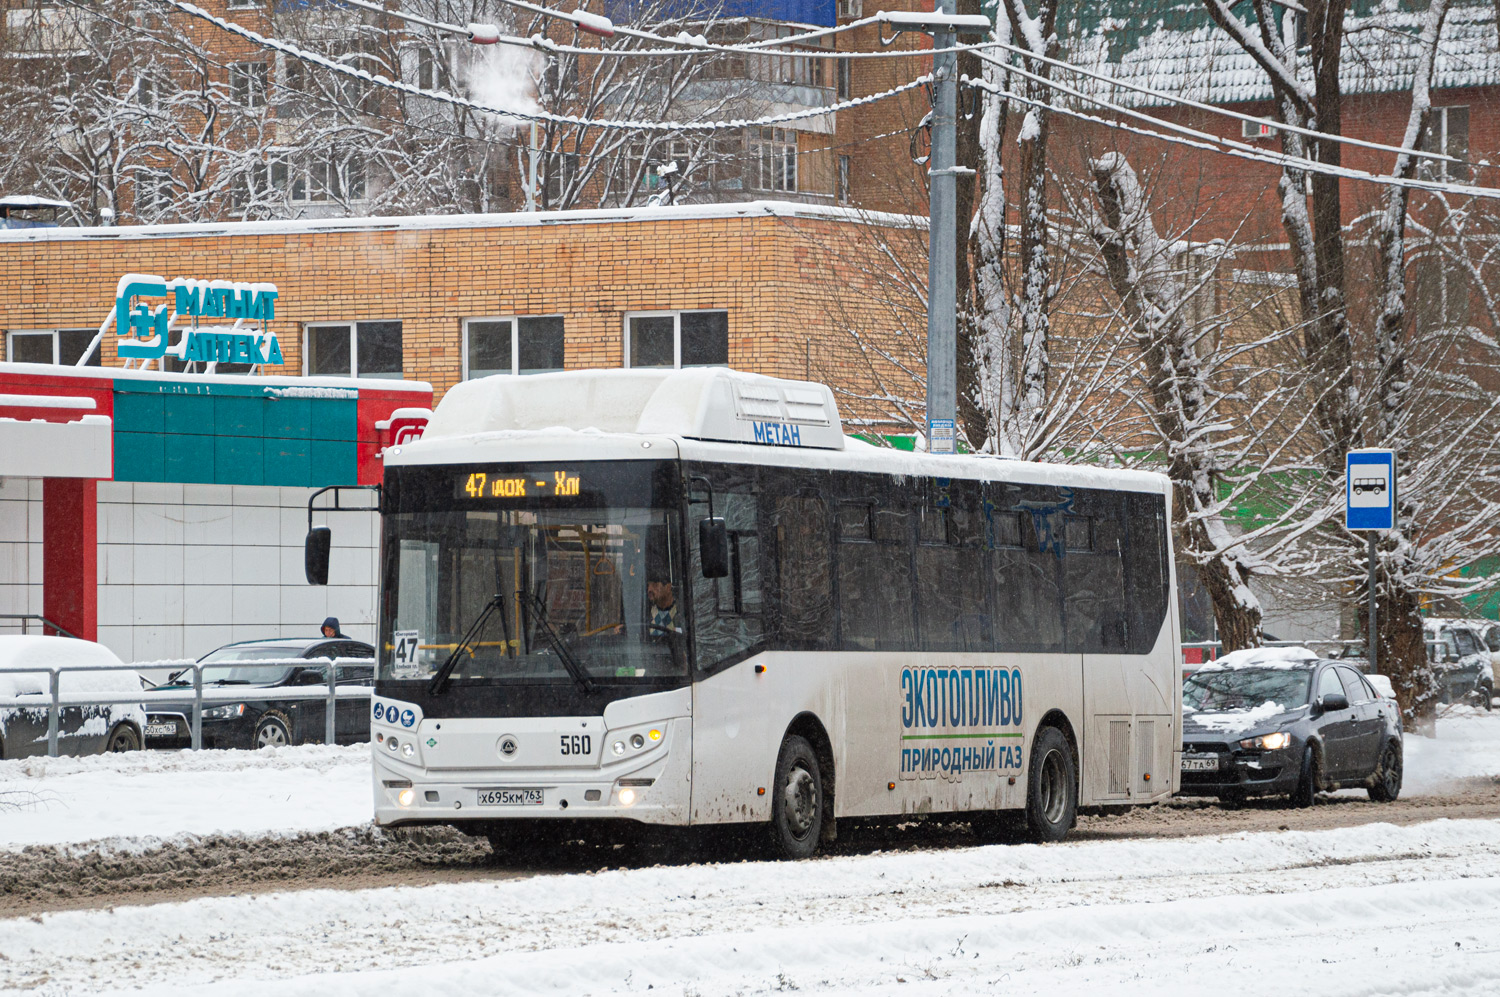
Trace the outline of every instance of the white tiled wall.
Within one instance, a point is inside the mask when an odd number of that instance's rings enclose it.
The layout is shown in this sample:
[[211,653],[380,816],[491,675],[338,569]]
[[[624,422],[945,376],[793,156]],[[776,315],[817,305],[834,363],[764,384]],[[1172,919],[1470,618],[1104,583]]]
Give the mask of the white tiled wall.
[[[40,614],[42,610],[41,571],[42,567],[42,528],[41,509],[42,481],[38,479],[0,477],[0,614]],[[19,632],[19,622],[0,620],[0,633]]]
[[[308,586],[303,575],[303,542],[307,527],[307,500],[312,490],[299,488],[100,482],[98,493],[99,640],[128,662],[199,656],[227,642],[276,636],[315,636],[325,615],[339,616],[345,634],[373,642],[378,539],[375,513],[345,512],[317,518],[332,527],[333,539],[329,587]],[[41,612],[41,481],[0,478],[0,612]]]

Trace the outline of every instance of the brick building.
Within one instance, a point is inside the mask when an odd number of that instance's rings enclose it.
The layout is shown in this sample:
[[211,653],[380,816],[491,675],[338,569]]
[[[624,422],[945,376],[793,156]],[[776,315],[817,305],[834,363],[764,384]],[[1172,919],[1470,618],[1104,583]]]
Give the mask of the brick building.
[[[525,214],[0,231],[0,388],[0,614],[44,614],[80,636],[96,636],[128,661],[195,656],[231,640],[311,633],[324,613],[339,616],[353,637],[372,636],[376,537],[373,513],[352,513],[337,522],[333,585],[312,589],[301,580],[301,547],[310,496],[320,486],[369,484],[380,479],[379,450],[399,427],[463,377],[564,368],[722,364],[780,376],[825,378],[842,370],[844,421],[860,425],[870,367],[845,360],[856,348],[897,334],[877,280],[900,233],[919,234],[921,220],[781,202]],[[112,319],[125,273],[275,284],[278,294],[271,321],[285,362],[243,377],[185,369],[177,362],[123,371]],[[86,467],[60,459],[86,442]]]

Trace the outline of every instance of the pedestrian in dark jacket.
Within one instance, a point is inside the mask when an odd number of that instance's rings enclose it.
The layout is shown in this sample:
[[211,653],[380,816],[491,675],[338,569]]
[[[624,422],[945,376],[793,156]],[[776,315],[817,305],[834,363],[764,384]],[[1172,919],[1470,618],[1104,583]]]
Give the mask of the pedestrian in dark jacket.
[[323,636],[330,638],[336,638],[349,639],[340,630],[339,620],[335,617],[330,616],[324,620],[321,628]]

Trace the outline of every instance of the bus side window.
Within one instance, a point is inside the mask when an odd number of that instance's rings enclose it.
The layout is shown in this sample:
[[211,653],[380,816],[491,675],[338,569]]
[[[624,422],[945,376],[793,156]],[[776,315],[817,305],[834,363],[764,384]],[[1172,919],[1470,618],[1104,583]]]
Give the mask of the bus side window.
[[[729,574],[724,578],[708,579],[702,576],[697,531],[690,531],[691,567],[690,581],[693,586],[694,633],[699,668],[707,668],[760,644],[763,639],[758,503],[757,496],[751,492],[715,489],[715,514],[725,519],[729,542]],[[706,515],[708,506],[695,495],[691,506],[694,516]]]
[[1125,560],[1129,598],[1127,602],[1128,626],[1126,653],[1147,653],[1152,650],[1166,617],[1169,586],[1168,566],[1166,560],[1166,514],[1165,499],[1161,494],[1131,493],[1126,496],[1126,529],[1128,538]]
[[994,626],[996,651],[1063,651],[1062,562],[1063,496],[1060,489],[1050,486],[990,483],[985,496],[992,505],[991,518],[1015,517],[1020,531],[1020,547],[1003,546],[1003,537],[997,536],[989,556],[995,587]]
[[980,488],[978,482],[952,481],[945,487],[936,480],[928,482],[919,509],[918,539],[914,559],[918,628],[921,649],[929,651],[985,651],[990,649],[990,622],[987,607],[987,587],[984,577],[983,531]]
[[780,639],[785,644],[807,647],[825,647],[829,645],[833,625],[831,551],[827,506],[822,498],[802,496],[777,497],[769,526],[775,537],[777,565],[777,605],[779,609]]

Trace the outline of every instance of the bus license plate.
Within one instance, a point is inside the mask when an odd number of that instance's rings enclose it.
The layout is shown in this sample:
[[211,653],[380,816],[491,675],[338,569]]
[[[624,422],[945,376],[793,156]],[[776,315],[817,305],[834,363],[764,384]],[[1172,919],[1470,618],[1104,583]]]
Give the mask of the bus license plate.
[[543,790],[539,788],[516,789],[512,788],[492,788],[478,790],[477,804],[481,806],[506,806],[539,805],[543,804]]
[[1207,755],[1184,755],[1182,760],[1181,771],[1217,771],[1219,767],[1219,756],[1212,754]]

